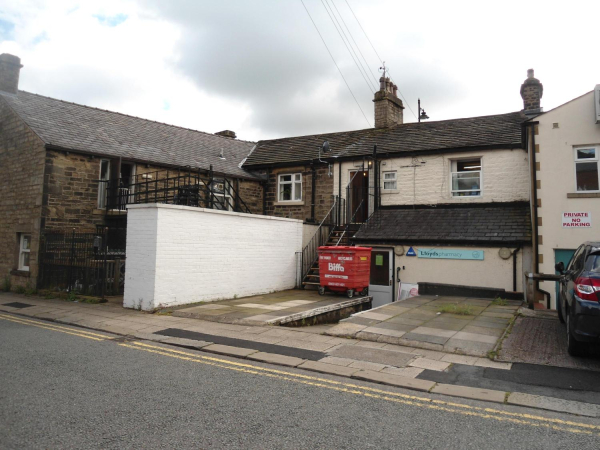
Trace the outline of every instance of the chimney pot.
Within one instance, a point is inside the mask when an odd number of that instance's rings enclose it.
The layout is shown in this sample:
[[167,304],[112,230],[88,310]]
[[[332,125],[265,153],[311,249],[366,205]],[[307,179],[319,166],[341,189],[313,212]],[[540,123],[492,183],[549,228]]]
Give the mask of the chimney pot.
[[10,54],[4,53],[0,55],[0,90],[16,94],[18,89],[20,69],[23,67],[20,63],[20,58]]

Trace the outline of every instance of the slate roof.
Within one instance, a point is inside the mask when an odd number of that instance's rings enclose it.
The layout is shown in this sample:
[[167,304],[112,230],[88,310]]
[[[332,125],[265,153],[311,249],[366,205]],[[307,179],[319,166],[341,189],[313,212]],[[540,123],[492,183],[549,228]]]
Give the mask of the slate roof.
[[457,207],[453,205],[440,205],[434,208],[424,207],[413,209],[381,209],[374,213],[367,226],[360,229],[353,238],[358,241],[380,241],[409,243],[414,242],[434,242],[463,244],[467,243],[484,244],[531,243],[531,224],[529,204],[525,202],[504,203],[481,205],[470,207]]
[[378,148],[378,154],[399,154],[403,153],[473,148],[522,148],[521,125],[528,118],[518,111],[514,113],[448,120],[401,124],[387,129],[369,129],[259,141],[256,148],[244,164],[244,167],[261,166],[309,161],[318,157],[318,149],[326,139],[329,143],[333,152],[327,156],[340,157],[362,156],[372,154],[374,143]]
[[[117,113],[72,103],[21,91],[17,95],[0,91],[0,95],[46,144],[70,150],[151,163],[159,165],[200,168],[209,170],[211,163],[215,172],[238,177],[257,178],[247,171],[238,167],[254,146],[254,142],[242,141]],[[222,148],[226,159],[218,158]]]

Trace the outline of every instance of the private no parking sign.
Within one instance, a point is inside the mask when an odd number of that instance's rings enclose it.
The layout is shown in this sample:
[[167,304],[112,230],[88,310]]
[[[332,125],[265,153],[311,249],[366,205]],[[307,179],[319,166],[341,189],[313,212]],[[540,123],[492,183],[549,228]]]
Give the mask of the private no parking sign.
[[566,228],[591,228],[591,212],[563,212],[562,217],[562,226]]

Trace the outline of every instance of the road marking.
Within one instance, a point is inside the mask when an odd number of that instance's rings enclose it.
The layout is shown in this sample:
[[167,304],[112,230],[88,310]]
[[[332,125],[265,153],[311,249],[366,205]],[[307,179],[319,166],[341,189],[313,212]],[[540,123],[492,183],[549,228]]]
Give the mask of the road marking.
[[[282,370],[259,367],[251,364],[236,362],[209,356],[204,356],[184,351],[161,347],[140,342],[132,342],[133,345],[126,343],[117,344],[124,347],[179,359],[213,366],[230,370],[284,380],[361,396],[430,409],[493,420],[574,433],[593,435],[600,434],[595,430],[600,430],[600,426],[532,415],[479,407],[405,394],[307,375],[289,372]],[[28,325],[98,341],[113,340],[109,336],[47,323],[4,314],[0,314],[1,319],[24,325]]]
[[0,314],[0,319],[2,319],[24,325],[34,326],[49,330],[56,331],[97,341],[102,341],[111,338],[102,335],[81,330],[77,330],[70,328],[48,323],[35,321],[19,317],[9,316],[4,314]]
[[398,393],[359,385],[274,369],[264,368],[245,363],[235,362],[213,357],[199,355],[192,353],[147,344],[140,342],[134,342],[131,344],[118,344],[121,346],[189,361],[201,363],[246,373],[271,377],[334,390],[416,406],[490,419],[577,433],[590,434],[596,434],[592,430],[600,430],[600,426],[532,415],[479,407]]

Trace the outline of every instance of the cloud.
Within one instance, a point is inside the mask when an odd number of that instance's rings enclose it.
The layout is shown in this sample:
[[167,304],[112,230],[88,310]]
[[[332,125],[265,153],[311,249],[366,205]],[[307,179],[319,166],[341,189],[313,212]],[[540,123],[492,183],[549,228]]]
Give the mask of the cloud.
[[94,17],[102,24],[107,26],[112,27],[116,26],[122,23],[129,17],[125,14],[117,14],[113,16],[108,16],[100,14],[96,14],[92,16]]

